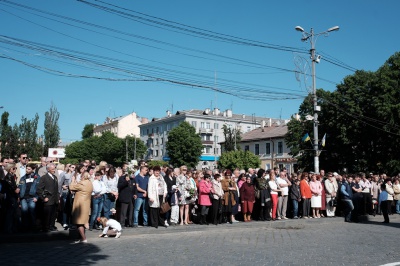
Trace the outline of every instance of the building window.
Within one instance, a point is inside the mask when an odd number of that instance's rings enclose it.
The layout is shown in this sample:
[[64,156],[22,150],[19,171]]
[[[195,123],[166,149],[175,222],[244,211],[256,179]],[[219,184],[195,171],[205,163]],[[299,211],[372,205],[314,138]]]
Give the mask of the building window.
[[152,128],[151,131],[152,135],[154,132],[154,128]]
[[162,158],[163,154],[163,151],[161,149],[160,151],[160,155]]
[[283,154],[283,142],[279,141],[281,142],[278,142],[278,154]]
[[214,140],[217,144],[219,140],[218,136],[215,135],[214,138]]
[[249,151],[249,145],[245,145],[244,149],[245,151]]
[[147,136],[149,133],[149,129],[146,129],[147,134],[146,132]]
[[210,122],[206,122],[206,129],[210,129],[211,127]]
[[211,153],[212,149],[212,147],[210,146],[204,146],[204,150],[203,148],[204,153],[209,154]]
[[191,122],[192,126],[196,128],[197,126],[197,121],[193,121]]
[[159,151],[157,150],[155,150],[155,157],[158,157]]
[[219,154],[219,148],[214,148],[214,154]]
[[156,128],[156,133],[159,133],[159,127]]
[[170,131],[171,129],[171,124],[167,124],[167,131]]
[[266,143],[266,153],[265,151],[266,155],[271,155],[271,143]]
[[214,129],[218,129],[219,128],[219,124],[218,123],[214,123]]
[[259,155],[259,144],[255,144],[255,155]]
[[164,138],[161,138],[161,144],[164,144]]
[[157,137],[155,140],[155,145],[158,145],[159,143],[159,141]]
[[205,128],[205,122],[201,122],[201,127],[202,129]]

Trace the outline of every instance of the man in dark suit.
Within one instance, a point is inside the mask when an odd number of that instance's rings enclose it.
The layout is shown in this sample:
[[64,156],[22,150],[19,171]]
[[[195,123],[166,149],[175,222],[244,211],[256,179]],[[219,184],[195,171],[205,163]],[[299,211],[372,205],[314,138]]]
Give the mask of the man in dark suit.
[[56,166],[52,163],[47,165],[47,174],[41,176],[38,184],[37,191],[38,196],[42,200],[43,204],[43,229],[45,232],[52,231],[57,231],[57,228],[55,226],[56,212],[56,208],[59,202],[58,180],[55,174],[56,170]]

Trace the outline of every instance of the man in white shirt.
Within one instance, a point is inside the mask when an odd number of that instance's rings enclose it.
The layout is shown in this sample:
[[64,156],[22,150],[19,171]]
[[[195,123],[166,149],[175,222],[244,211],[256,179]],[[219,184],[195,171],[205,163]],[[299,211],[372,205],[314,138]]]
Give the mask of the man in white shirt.
[[278,220],[283,219],[287,219],[286,217],[288,198],[289,190],[289,186],[291,186],[291,182],[288,179],[285,172],[283,170],[281,173],[280,171],[280,176],[276,178],[276,181],[279,186],[280,187],[282,192],[281,196],[278,197],[278,201],[277,218]]

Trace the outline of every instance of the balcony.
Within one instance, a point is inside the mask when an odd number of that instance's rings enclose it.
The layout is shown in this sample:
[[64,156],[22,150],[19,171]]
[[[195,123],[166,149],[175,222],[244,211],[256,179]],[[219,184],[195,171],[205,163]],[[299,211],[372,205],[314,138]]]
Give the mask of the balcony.
[[148,134],[148,138],[154,138],[154,133],[150,133],[152,134]]
[[200,134],[212,134],[213,133],[213,129],[200,128],[199,131]]
[[209,140],[202,140],[202,144],[212,145],[215,143],[213,141]]

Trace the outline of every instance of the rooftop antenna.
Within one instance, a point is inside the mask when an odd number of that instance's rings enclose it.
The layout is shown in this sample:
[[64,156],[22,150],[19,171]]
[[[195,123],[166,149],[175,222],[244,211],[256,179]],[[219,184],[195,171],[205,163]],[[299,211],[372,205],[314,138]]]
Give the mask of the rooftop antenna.
[[174,106],[172,101],[171,108],[171,114],[175,113],[174,112]]
[[280,113],[280,118],[279,118],[281,121],[282,117],[282,107]]

